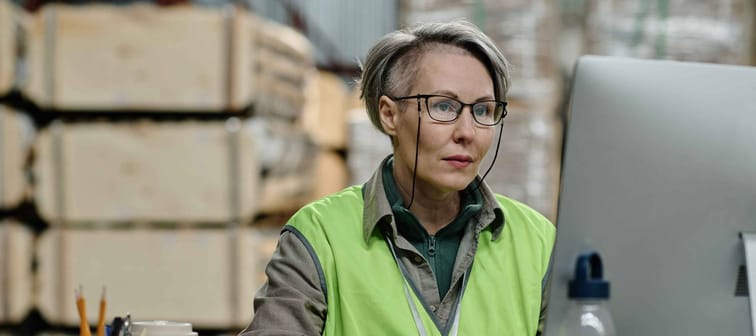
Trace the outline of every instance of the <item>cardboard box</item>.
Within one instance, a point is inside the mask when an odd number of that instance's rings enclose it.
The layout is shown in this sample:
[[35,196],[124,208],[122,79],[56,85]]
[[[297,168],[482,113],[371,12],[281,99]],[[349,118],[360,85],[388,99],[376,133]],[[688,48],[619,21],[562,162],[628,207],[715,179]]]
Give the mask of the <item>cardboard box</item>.
[[107,316],[124,316],[128,311],[134,320],[172,320],[192,323],[194,328],[241,329],[249,323],[253,315],[253,299],[256,292],[266,279],[264,269],[275,247],[279,235],[278,230],[235,229],[176,230],[90,230],[52,229],[42,233],[37,251],[39,261],[37,306],[45,319],[54,325],[78,326],[78,316],[74,299],[74,289],[81,285],[87,302],[87,315],[92,326],[96,322],[99,300],[103,286],[107,287]]
[[32,271],[33,253],[33,233],[21,224],[3,219],[0,223],[0,324],[16,324],[21,322],[26,316],[33,304],[33,275]]
[[242,125],[236,118],[228,121],[178,122],[56,123],[40,133],[35,144],[37,155],[33,166],[36,183],[35,195],[40,215],[52,223],[167,222],[202,223],[223,225],[236,218],[249,219],[254,215],[258,203],[260,162],[252,138],[243,135]]
[[38,104],[44,107],[67,110],[214,111],[240,110],[252,102],[254,90],[254,18],[248,12],[230,7],[216,8],[181,6],[161,7],[145,4],[123,6],[101,5],[75,6],[48,4],[37,14],[29,31],[29,81],[23,91]]

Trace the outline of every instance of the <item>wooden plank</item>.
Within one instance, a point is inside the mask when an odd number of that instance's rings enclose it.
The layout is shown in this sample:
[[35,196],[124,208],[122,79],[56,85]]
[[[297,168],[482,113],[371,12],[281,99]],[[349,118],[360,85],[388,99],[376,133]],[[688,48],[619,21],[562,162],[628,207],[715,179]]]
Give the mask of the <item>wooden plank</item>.
[[261,182],[261,199],[258,213],[265,215],[292,211],[297,209],[308,203],[312,198],[314,180],[312,174],[308,173],[304,174],[297,174],[265,177]]
[[196,328],[239,329],[245,326],[253,316],[252,301],[257,290],[265,281],[264,268],[272,253],[278,237],[278,230],[243,229],[241,232],[215,229],[195,230],[74,230],[50,229],[40,236],[38,246],[38,291],[36,304],[45,319],[55,325],[76,327],[78,320],[73,292],[74,288],[82,284],[87,302],[89,323],[94,325],[97,315],[97,306],[102,286],[107,286],[109,315],[124,315],[129,311],[135,320],[170,320],[190,322]]
[[273,50],[277,54],[283,57],[295,60],[299,63],[304,63],[314,66],[314,53],[313,46],[304,35],[290,27],[273,21],[263,21],[259,30],[259,42],[260,48]]
[[254,17],[242,10],[183,6],[169,7],[158,7],[146,4],[124,6],[102,5],[73,6],[53,4],[44,7],[34,19],[29,36],[29,81],[23,91],[41,106],[63,109],[84,110],[208,111],[238,110],[251,103],[253,91],[254,61]]
[[261,115],[271,115],[294,119],[298,118],[303,112],[305,101],[305,90],[315,71],[313,48],[305,36],[291,28],[271,21],[261,21],[256,32],[258,33],[256,53],[257,88],[255,100],[256,111]]
[[21,322],[26,316],[33,304],[32,288],[34,283],[32,272],[33,250],[33,233],[20,224],[12,221],[0,221],[0,324],[15,324]]
[[349,176],[345,160],[342,156],[335,152],[321,149],[319,150],[315,160],[313,193],[310,199],[314,200],[339,191],[348,186],[349,180]]
[[247,126],[260,154],[260,159],[264,176],[260,183],[260,201],[258,209],[259,213],[267,214],[290,210],[300,207],[311,198],[313,183],[314,162],[317,153],[317,149],[303,129],[297,125],[281,118],[261,117],[254,117],[247,120]]
[[302,61],[301,59],[289,57],[285,54],[278,53],[274,50],[261,47],[256,50],[257,64],[257,70],[260,76],[264,76],[285,82],[298,90],[302,90],[308,77],[310,71],[314,71],[315,67],[312,63]]
[[[214,223],[222,225],[235,217],[232,211],[236,211],[241,218],[253,217],[258,201],[259,162],[252,137],[241,136],[243,129],[230,134],[227,123],[220,121],[194,122],[139,122],[56,124],[40,133],[35,143],[37,159],[33,166],[36,179],[35,194],[40,214],[51,222],[61,219],[67,222],[165,222]],[[234,210],[234,189],[238,189],[238,209]],[[59,201],[63,213],[59,214]]]
[[261,74],[258,78],[257,83],[258,87],[256,100],[261,104],[271,104],[277,100],[281,100],[291,107],[299,110],[297,115],[301,114],[304,108],[306,98],[305,91],[305,83],[295,84],[280,79],[271,74]]
[[26,175],[26,160],[29,153],[34,136],[34,125],[29,117],[6,106],[0,104],[0,208],[9,209],[16,207],[29,193],[30,185]]
[[347,144],[347,122],[346,118],[348,93],[344,81],[335,74],[321,71],[314,78],[308,94],[308,100],[302,118],[302,123],[305,130],[310,137],[318,146],[337,150],[344,149]]
[[29,15],[25,13],[22,9],[9,0],[0,0],[0,96],[7,94],[15,85],[18,78],[16,78],[16,66],[19,56],[24,56],[19,53],[20,46],[18,41],[23,40],[30,21]]

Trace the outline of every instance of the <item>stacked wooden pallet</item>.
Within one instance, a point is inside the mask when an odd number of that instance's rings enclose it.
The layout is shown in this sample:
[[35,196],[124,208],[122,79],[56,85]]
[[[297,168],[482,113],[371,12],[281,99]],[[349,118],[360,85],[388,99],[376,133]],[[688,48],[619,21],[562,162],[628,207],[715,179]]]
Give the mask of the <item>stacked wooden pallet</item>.
[[105,5],[73,6],[51,4],[44,7],[34,18],[28,32],[27,49],[29,79],[20,89],[42,107],[71,110],[136,110],[157,112],[168,111],[238,111],[251,104],[254,94],[253,85],[255,73],[251,60],[254,54],[254,18],[246,12],[230,7],[223,9],[202,9],[190,7],[156,7],[144,4],[121,7]]
[[[32,264],[34,251],[32,231],[9,214],[31,195],[30,183],[25,169],[34,135],[33,123],[29,116],[7,105],[0,103],[0,326],[21,322],[33,307],[33,283]],[[24,38],[30,19],[29,15],[9,1],[0,1],[0,96],[3,100],[16,89],[20,79],[18,66],[21,48],[20,41]]]
[[338,190],[346,186],[346,172],[343,157],[337,152],[346,146],[344,108],[346,93],[345,84],[333,74],[316,71],[312,46],[302,35],[285,26],[262,20],[259,25],[258,47],[256,52],[257,86],[255,117],[249,119],[248,124],[261,152],[262,171],[261,198],[258,212],[265,215],[292,212],[313,199]]
[[[315,71],[311,46],[299,33],[256,17],[240,8],[160,7],[142,4],[124,6],[96,5],[76,6],[49,4],[36,13],[25,13],[7,0],[0,0],[0,96],[7,105],[0,105],[0,267],[0,313],[0,324],[20,323],[30,309],[38,309],[45,321],[56,327],[72,327],[78,324],[72,290],[82,284],[89,300],[97,297],[102,286],[108,287],[109,311],[114,315],[130,312],[135,319],[165,319],[191,322],[196,328],[238,330],[250,321],[254,294],[265,279],[263,268],[276,245],[279,228],[261,228],[254,225],[261,213],[287,211],[347,185],[342,151],[346,143],[341,90],[333,76]],[[26,216],[17,207],[27,201],[42,224],[9,224],[11,219]],[[90,322],[94,322],[97,305],[89,305]],[[36,272],[31,272],[32,255],[36,255]],[[26,129],[36,129],[25,141]],[[17,112],[10,106],[26,108]]]
[[43,220],[51,226],[38,238],[38,285],[35,305],[49,323],[66,327],[78,324],[71,289],[80,283],[93,292],[108,285],[114,314],[130,312],[138,319],[175,319],[193,322],[200,328],[225,328],[242,326],[251,315],[251,307],[246,300],[260,284],[261,266],[249,258],[266,259],[270,251],[256,252],[262,236],[274,241],[275,234],[264,235],[261,231],[241,226],[254,218],[259,196],[259,162],[253,138],[244,136],[243,124],[235,115],[253,103],[254,17],[238,9],[162,8],[145,5],[118,7],[104,5],[82,6],[47,5],[34,16],[27,38],[29,79],[18,89],[44,112],[58,119],[42,125],[34,145],[35,160],[30,170],[35,181],[33,199]]

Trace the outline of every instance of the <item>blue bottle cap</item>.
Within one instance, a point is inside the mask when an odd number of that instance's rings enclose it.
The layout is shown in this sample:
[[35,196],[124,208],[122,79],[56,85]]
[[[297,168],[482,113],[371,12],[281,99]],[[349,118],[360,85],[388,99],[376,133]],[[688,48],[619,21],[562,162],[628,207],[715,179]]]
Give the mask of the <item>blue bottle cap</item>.
[[574,278],[569,282],[568,295],[569,298],[583,299],[588,298],[605,299],[609,299],[609,283],[603,279],[603,268],[600,255],[596,252],[590,252],[579,255],[576,261],[574,274]]

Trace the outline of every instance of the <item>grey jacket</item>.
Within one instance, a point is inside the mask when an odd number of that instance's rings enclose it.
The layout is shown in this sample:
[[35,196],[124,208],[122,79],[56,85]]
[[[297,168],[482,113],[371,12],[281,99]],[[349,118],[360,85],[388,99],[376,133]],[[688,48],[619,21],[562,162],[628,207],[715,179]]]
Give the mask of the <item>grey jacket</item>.
[[[255,315],[249,325],[239,336],[296,335],[321,335],[327,315],[327,306],[318,269],[309,251],[308,243],[295,233],[284,228],[281,234],[277,248],[265,270],[268,280],[259,290],[254,300]],[[494,237],[501,233],[505,220],[493,193],[484,182],[480,188],[483,198],[483,208],[479,215],[471,219],[462,237],[455,262],[450,289],[444,297],[440,297],[436,279],[427,261],[417,249],[405,238],[398,234],[389,203],[386,196],[379,167],[365,185],[364,226],[365,237],[369,237],[379,221],[389,215],[392,234],[399,258],[409,272],[412,281],[420,292],[430,311],[434,312],[441,326],[445,326],[460,290],[463,274],[470,266],[476,253],[478,234],[485,229],[493,229]],[[544,290],[539,328],[542,329],[547,298]],[[545,290],[549,271],[543,282],[543,289]]]

